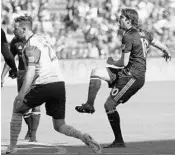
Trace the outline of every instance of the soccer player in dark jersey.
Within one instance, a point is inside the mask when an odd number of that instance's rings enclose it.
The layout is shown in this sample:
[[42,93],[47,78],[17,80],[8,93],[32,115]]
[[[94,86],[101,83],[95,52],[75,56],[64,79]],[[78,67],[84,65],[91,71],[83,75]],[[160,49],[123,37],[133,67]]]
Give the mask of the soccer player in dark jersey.
[[[11,69],[10,76],[13,78],[17,77],[15,76],[17,71],[17,70],[13,54],[11,53],[9,49],[7,39],[4,31],[1,27],[1,52],[5,60],[5,61]],[[3,81],[1,81],[1,88],[3,85]]]
[[120,29],[124,30],[124,34],[122,40],[122,55],[120,59],[116,61],[111,57],[107,58],[107,63],[115,67],[97,68],[93,69],[91,73],[89,88],[87,103],[74,107],[78,112],[85,113],[91,113],[95,112],[94,105],[94,101],[96,97],[97,93],[100,88],[101,84],[101,80],[106,81],[111,89],[110,94],[105,103],[105,108],[107,116],[114,134],[115,138],[114,142],[105,148],[120,147],[126,147],[123,139],[121,130],[120,125],[120,117],[118,112],[116,108],[119,104],[127,102],[130,98],[142,88],[145,82],[146,62],[146,58],[147,50],[150,44],[156,46],[163,51],[166,60],[172,58],[167,48],[153,39],[152,35],[142,30],[137,28],[138,26],[138,14],[136,10],[128,8],[122,9],[121,14],[119,19],[119,23]]
[[[18,56],[19,66],[18,64],[17,79],[17,91],[19,92],[23,83],[23,81],[26,69],[24,60],[23,51],[24,47],[27,43],[28,41],[25,40],[20,38],[19,33],[20,32],[15,32],[18,30],[14,30],[15,37],[12,40],[10,44],[10,50],[15,58],[15,56]],[[32,108],[32,110],[24,114],[23,117],[28,127],[28,129],[27,133],[25,137],[26,140],[29,140],[29,142],[36,142],[36,133],[38,128],[40,117],[40,107],[38,106],[39,107]],[[4,81],[4,79],[9,70],[9,68],[7,64],[5,62],[1,77],[2,81]]]

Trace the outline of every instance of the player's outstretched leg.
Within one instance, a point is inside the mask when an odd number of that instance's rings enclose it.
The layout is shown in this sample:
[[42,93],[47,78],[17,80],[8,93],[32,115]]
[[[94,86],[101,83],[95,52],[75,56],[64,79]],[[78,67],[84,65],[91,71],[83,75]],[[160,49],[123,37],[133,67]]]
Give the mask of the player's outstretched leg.
[[29,140],[29,142],[37,142],[36,137],[36,133],[39,125],[40,117],[40,106],[36,107],[32,109],[32,113],[31,118],[32,118],[31,131],[31,136]]
[[81,113],[93,113],[95,112],[94,105],[94,101],[99,90],[101,85],[101,80],[99,78],[92,76],[91,77],[89,85],[88,98],[86,103],[81,105],[82,106],[77,106],[75,107],[76,111],[80,112]]
[[102,148],[101,147],[99,143],[98,145],[98,141],[97,143],[89,134],[84,134],[80,132],[80,131],[69,125],[65,124],[61,125],[61,127],[56,126],[58,125],[54,125],[55,130],[59,132],[68,136],[69,136],[80,139],[81,140],[89,147],[93,150],[93,152],[97,153],[101,153],[102,152]]

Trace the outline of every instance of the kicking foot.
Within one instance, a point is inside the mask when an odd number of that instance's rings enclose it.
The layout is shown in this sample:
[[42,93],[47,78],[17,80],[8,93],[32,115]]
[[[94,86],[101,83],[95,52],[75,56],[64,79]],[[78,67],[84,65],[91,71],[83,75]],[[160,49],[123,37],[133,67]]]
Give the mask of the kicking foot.
[[114,141],[113,143],[107,146],[103,147],[104,148],[121,148],[126,147],[124,142],[120,142]]
[[75,108],[78,112],[83,113],[91,113],[91,114],[95,112],[95,110],[93,106],[89,104],[85,103],[87,104],[83,104],[80,106],[76,106]]
[[7,149],[5,153],[6,154],[12,154],[17,152],[16,146],[12,146],[10,144],[7,148]]
[[99,143],[97,142],[88,134],[84,134],[84,138],[83,142],[93,150],[93,152],[98,153],[102,153],[102,149],[100,145],[101,144],[97,144]]

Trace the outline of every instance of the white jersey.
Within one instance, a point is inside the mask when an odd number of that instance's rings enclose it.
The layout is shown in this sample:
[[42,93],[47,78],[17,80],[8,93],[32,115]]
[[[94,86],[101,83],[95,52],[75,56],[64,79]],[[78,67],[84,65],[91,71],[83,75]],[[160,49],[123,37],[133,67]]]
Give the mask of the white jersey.
[[[36,34],[32,36],[28,42],[28,43],[26,47],[25,54],[28,58],[28,63],[35,64],[36,68],[36,76],[33,82],[33,84],[44,84],[62,81],[64,81],[64,78],[59,65],[59,61],[54,50],[52,48],[48,43],[46,39],[41,35]],[[31,47],[33,52],[28,53],[27,48],[27,46]]]

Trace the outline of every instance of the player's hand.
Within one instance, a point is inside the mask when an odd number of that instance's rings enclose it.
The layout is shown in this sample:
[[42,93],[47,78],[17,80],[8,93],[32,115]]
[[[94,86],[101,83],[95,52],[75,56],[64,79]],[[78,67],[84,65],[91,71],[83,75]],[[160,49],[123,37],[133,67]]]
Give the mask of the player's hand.
[[105,62],[110,65],[114,65],[115,63],[114,59],[112,57],[108,57],[107,61]]
[[163,59],[164,57],[165,61],[170,61],[171,60],[171,56],[170,52],[164,51],[163,50],[164,55],[163,53]]
[[1,79],[1,88],[2,88],[4,83],[4,79],[2,77]]
[[9,77],[12,77],[10,78],[15,79],[17,76],[17,69],[11,69],[9,72]]
[[17,106],[22,104],[24,100],[25,95],[21,93],[20,93],[16,96],[15,101],[15,102]]

